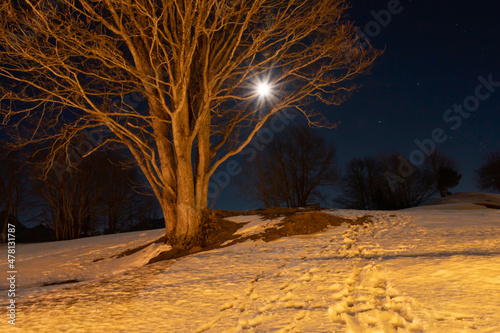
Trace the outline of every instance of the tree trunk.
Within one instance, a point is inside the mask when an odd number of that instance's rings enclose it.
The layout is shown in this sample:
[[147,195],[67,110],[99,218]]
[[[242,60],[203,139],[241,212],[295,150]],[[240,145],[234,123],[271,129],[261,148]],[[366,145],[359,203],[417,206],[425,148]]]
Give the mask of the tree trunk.
[[[202,201],[203,194],[195,190],[195,184],[191,156],[190,145],[178,145],[176,148],[176,165],[175,190],[175,198],[165,195],[161,203],[165,221],[166,233],[165,241],[175,247],[184,248],[192,246],[199,241],[202,210],[206,207],[206,199]],[[205,189],[205,198],[208,188],[208,186],[198,186]],[[201,207],[204,203],[205,207]]]
[[[198,144],[203,154],[198,153],[197,167],[193,169],[192,153],[193,141],[191,134],[189,118],[190,110],[185,98],[179,101],[182,106],[172,119],[171,145],[166,145],[163,149],[165,166],[169,166],[165,171],[164,178],[168,180],[171,186],[175,191],[175,195],[169,195],[164,192],[164,199],[162,199],[162,209],[164,214],[166,230],[166,241],[175,247],[186,248],[192,246],[200,241],[201,218],[203,209],[207,206],[208,181],[203,177],[209,163],[208,158],[209,142],[204,137]],[[175,177],[171,174],[172,167],[175,171]],[[171,138],[164,132],[163,136]],[[171,159],[174,158],[175,164]]]
[[177,201],[172,201],[167,199],[162,201],[162,209],[165,221],[166,233],[165,239],[167,243],[175,247],[188,247],[193,245],[199,240],[202,209],[196,203],[194,192],[194,187],[189,184],[193,181],[192,175],[189,182],[188,178],[190,174],[186,172],[182,172],[178,181],[177,194]]
[[7,233],[8,225],[10,221],[10,217],[11,209],[9,204],[7,202],[4,212],[4,223],[2,233],[2,242],[5,243],[7,242]]
[[[188,246],[196,242],[199,235],[200,224],[201,222],[201,213],[196,204],[195,189],[194,185],[193,172],[190,149],[185,149],[186,153],[184,154],[178,154],[177,165],[177,181],[176,220],[175,239],[180,246]],[[192,146],[184,146],[187,148]]]

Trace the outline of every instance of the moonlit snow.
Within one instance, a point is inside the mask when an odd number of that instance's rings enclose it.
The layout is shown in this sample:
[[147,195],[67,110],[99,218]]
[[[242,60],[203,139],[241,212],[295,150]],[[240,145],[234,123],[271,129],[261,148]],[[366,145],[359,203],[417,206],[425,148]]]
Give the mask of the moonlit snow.
[[[154,241],[162,235],[162,230],[144,231],[61,242],[38,244],[19,244],[17,248],[18,282],[16,328],[9,325],[4,317],[0,325],[1,332],[432,332],[500,332],[500,209],[476,205],[472,201],[422,207],[394,212],[384,211],[324,210],[328,213],[349,218],[372,214],[372,223],[337,227],[315,234],[282,238],[272,242],[250,241],[173,260],[146,265],[149,259],[170,247],[155,243],[132,255],[119,258],[115,256],[124,250]],[[238,234],[246,236],[273,225],[273,221],[262,221],[258,215],[228,218],[243,225]],[[7,283],[3,280],[1,287],[6,295]],[[2,270],[7,272],[6,261],[2,261]],[[2,307],[6,306],[6,298],[2,297]]]

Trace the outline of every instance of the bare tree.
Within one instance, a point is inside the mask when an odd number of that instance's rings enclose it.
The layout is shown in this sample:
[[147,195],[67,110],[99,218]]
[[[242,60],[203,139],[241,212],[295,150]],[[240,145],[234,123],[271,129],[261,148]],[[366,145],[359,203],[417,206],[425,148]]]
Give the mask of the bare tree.
[[423,167],[413,169],[405,178],[396,182],[387,175],[398,175],[400,170],[402,156],[396,152],[392,154],[380,154],[377,159],[372,158],[356,159],[352,160],[349,164],[347,170],[342,180],[341,194],[335,201],[340,203],[349,208],[387,210],[400,209],[418,206],[430,198],[436,191],[434,184],[434,178],[430,171]]
[[[55,173],[44,174],[40,164],[33,163],[32,172],[32,192],[38,199],[38,203],[42,210],[42,220],[53,229],[57,240],[71,239],[103,233],[115,233],[125,229],[135,220],[140,220],[149,216],[148,212],[142,211],[145,205],[152,208],[140,193],[136,192],[134,188],[141,189],[138,169],[130,165],[128,158],[113,150],[99,150],[84,160],[78,167],[70,169],[61,176]],[[39,150],[38,156],[44,151]]]
[[342,178],[341,183],[341,189],[342,195],[335,200],[337,202],[348,208],[355,209],[372,210],[377,209],[376,201],[377,189],[381,180],[380,176],[381,174],[378,168],[378,163],[376,159],[371,157],[366,157],[362,159],[356,158],[350,161]]
[[442,197],[446,197],[449,193],[449,189],[454,187],[458,185],[461,179],[461,176],[458,172],[456,164],[451,158],[442,152],[438,150],[434,150],[428,157],[426,160],[426,164],[428,169],[433,175],[435,179],[435,184],[437,189]]
[[138,213],[139,206],[134,205],[134,200],[141,204],[146,204],[139,193],[135,192],[134,188],[141,190],[138,170],[133,166],[131,166],[128,159],[124,156],[113,150],[100,151],[98,156],[92,158],[92,163],[91,167],[96,170],[95,181],[99,182],[98,190],[95,194],[99,199],[99,204],[102,216],[105,221],[105,233],[115,233],[121,230],[128,221],[142,217]]
[[401,165],[402,154],[396,153],[392,154],[381,154],[378,159],[380,164],[380,170],[382,170],[384,179],[381,183],[382,184],[378,190],[379,191],[376,197],[378,209],[401,209],[418,206],[429,199],[436,191],[432,174],[423,167],[415,167],[412,173],[405,176],[403,181],[390,184],[391,180],[387,178],[388,172],[394,175],[398,175]]
[[8,223],[12,220],[16,221],[20,209],[20,205],[26,188],[25,183],[23,178],[25,174],[21,159],[20,161],[21,155],[19,151],[9,151],[3,141],[0,145],[0,209],[3,213],[4,220],[0,222],[3,227],[2,234],[2,242],[6,242]]
[[477,187],[482,190],[486,190],[500,192],[500,150],[497,150],[490,153],[485,156],[482,165],[476,171],[475,179],[477,184]]
[[[353,24],[345,19],[346,0],[190,0],[170,1],[148,0],[5,0],[0,6],[0,75],[5,83],[0,94],[3,123],[17,126],[21,144],[50,137],[54,143],[47,168],[60,151],[66,151],[76,133],[85,129],[106,128],[103,143],[114,142],[125,144],[146,177],[161,205],[165,219],[167,241],[182,246],[193,244],[199,236],[202,211],[206,208],[209,178],[222,163],[242,150],[271,116],[286,108],[299,110],[313,125],[328,125],[320,115],[307,109],[307,105],[316,100],[328,104],[339,104],[356,88],[350,80],[368,70],[380,52],[360,43]],[[259,97],[258,85],[269,92],[269,98]],[[57,124],[62,130],[51,129]]]
[[285,194],[282,188],[285,186],[284,181],[277,172],[276,168],[269,159],[268,154],[264,153],[257,154],[253,161],[245,165],[242,169],[242,173],[235,180],[235,184],[244,198],[250,201],[263,203],[266,208],[274,207],[278,207],[284,203]]
[[243,174],[244,178],[238,183],[241,191],[250,199],[263,202],[266,207],[284,205],[288,207],[302,207],[314,201],[322,201],[324,197],[323,189],[335,185],[340,176],[337,164],[335,146],[326,142],[322,136],[306,125],[300,126],[295,125],[287,128],[275,138],[257,158],[256,160],[246,165]]
[[[92,164],[97,155],[96,153],[92,158],[87,159],[77,168],[71,168],[60,177],[55,173],[44,174],[42,162],[32,164],[32,176],[34,180],[32,186],[32,192],[42,210],[41,218],[54,232],[57,240],[64,240],[78,238],[85,234],[93,235],[101,220],[102,213],[100,209],[100,190],[106,180],[98,176],[100,172]],[[45,156],[41,155],[46,150],[40,150],[35,158],[42,161]],[[60,162],[63,158],[61,154],[54,160]]]

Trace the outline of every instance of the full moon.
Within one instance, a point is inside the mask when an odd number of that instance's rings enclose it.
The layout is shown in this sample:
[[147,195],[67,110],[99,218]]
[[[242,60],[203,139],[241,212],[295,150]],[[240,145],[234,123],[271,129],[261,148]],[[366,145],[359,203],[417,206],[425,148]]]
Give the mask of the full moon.
[[258,92],[260,96],[264,97],[270,94],[270,88],[268,84],[266,83],[260,83],[257,88],[257,92]]

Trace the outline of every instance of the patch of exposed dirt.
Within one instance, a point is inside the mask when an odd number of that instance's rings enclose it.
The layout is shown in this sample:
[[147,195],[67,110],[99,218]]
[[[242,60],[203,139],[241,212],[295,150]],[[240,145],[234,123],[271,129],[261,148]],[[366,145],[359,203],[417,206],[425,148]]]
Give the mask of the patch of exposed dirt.
[[76,279],[69,279],[71,280],[67,280],[56,282],[50,282],[42,283],[42,286],[49,286],[58,285],[74,283],[80,282],[80,280]]
[[278,207],[270,208],[247,211],[248,215],[261,215],[263,220],[268,220],[275,219],[279,217],[287,217],[292,216],[296,214],[309,212],[314,211],[318,211],[321,209],[319,205],[313,205],[306,207],[294,207],[296,208]]
[[321,210],[320,205],[316,204],[305,207],[291,207],[293,208],[285,207],[276,207],[260,209],[244,211],[234,211],[214,210],[210,211],[217,216],[223,218],[235,216],[250,215],[261,215],[263,220],[274,219],[278,217],[287,216],[291,216],[298,213],[308,212],[313,211],[317,211]]
[[[156,240],[140,246],[130,249],[128,249],[122,252],[111,257],[112,258],[120,258],[131,255],[142,250],[143,249],[154,243],[159,243],[164,242],[164,235]],[[93,261],[95,262],[100,261],[104,259],[105,258],[99,258],[95,260]]]
[[[266,216],[272,215],[274,217],[286,215],[286,218],[271,228],[267,228],[264,232],[259,234],[243,237],[233,234],[245,224],[230,222],[220,217],[235,216],[216,213],[211,214],[208,224],[205,225],[205,237],[200,246],[194,246],[190,248],[180,248],[161,253],[156,257],[150,260],[147,264],[151,264],[160,261],[178,258],[191,254],[229,246],[249,240],[254,240],[261,239],[268,242],[284,237],[299,235],[311,234],[323,231],[328,228],[342,225],[343,223],[359,225],[371,222],[370,215],[363,216],[357,219],[348,219],[321,212],[313,211],[304,212],[304,209],[278,209],[266,210]],[[252,211],[252,213],[247,215],[256,215],[258,211]]]
[[169,251],[160,253],[159,255],[149,261],[148,265],[159,261],[173,259],[196,253],[210,250],[221,247],[222,244],[228,240],[239,237],[233,235],[237,230],[241,228],[244,224],[228,221],[214,215],[204,224],[204,238],[200,240],[200,244],[189,248],[174,248]]
[[[233,235],[238,229],[242,227],[242,224],[228,221],[223,218],[228,217],[242,215],[241,212],[234,211],[211,210],[204,216],[203,227],[203,239],[199,239],[196,245],[186,248],[173,248],[172,250],[160,253],[158,256],[150,260],[148,264],[169,259],[173,259],[187,255],[203,251],[207,251],[218,247],[226,241],[238,237]],[[161,243],[165,242],[165,237],[163,236],[154,241],[129,249],[112,256],[112,258],[120,258],[131,255],[138,252],[154,243]],[[94,262],[103,260],[105,258],[99,258],[94,260]],[[242,214],[245,215],[252,215],[250,214]]]
[[[487,208],[492,209],[500,209],[500,205],[485,203],[476,203],[477,205],[481,205]],[[486,201],[488,201],[487,199]]]
[[275,225],[271,228],[267,228],[264,232],[259,234],[238,238],[226,245],[227,246],[233,245],[237,243],[243,242],[249,239],[254,240],[261,239],[267,242],[273,241],[280,238],[298,235],[302,235],[311,234],[323,231],[330,227],[340,226],[345,223],[360,225],[366,223],[371,222],[369,214],[354,220],[344,218],[321,212],[308,212],[304,213],[299,213],[288,217]]

